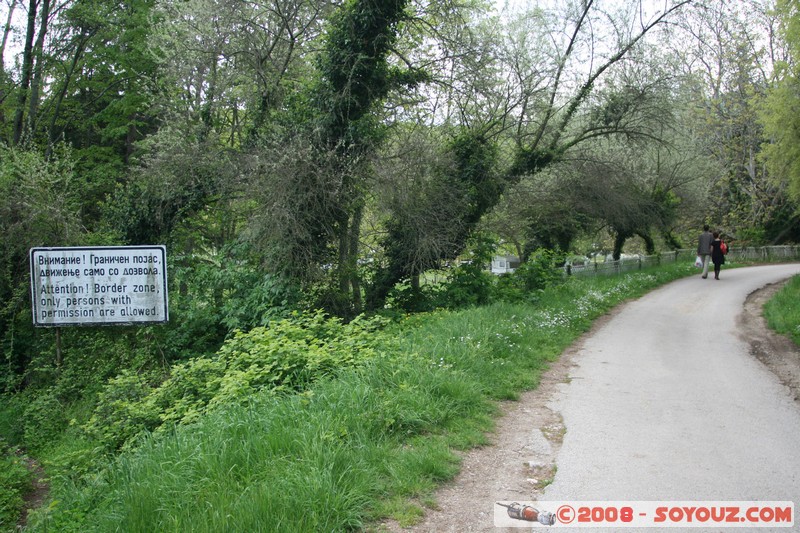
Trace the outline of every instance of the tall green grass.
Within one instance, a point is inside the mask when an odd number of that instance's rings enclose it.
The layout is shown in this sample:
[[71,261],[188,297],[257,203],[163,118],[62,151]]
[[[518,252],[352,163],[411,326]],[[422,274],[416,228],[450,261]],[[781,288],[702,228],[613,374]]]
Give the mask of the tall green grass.
[[28,470],[23,457],[17,450],[9,450],[1,439],[0,441],[0,531],[5,532],[15,531],[19,517],[24,505],[22,494],[32,489],[32,473]]
[[400,330],[397,352],[380,354],[360,367],[320,381],[299,395],[258,394],[245,405],[230,405],[200,418],[197,422],[144,438],[138,447],[123,453],[100,474],[54,486],[54,502],[34,515],[31,531],[49,531],[338,532],[364,529],[388,516],[411,524],[431,502],[435,488],[458,473],[458,450],[486,443],[498,399],[515,399],[523,390],[535,388],[545,368],[599,316],[625,299],[636,297],[661,284],[693,272],[691,268],[677,265],[610,278],[579,279],[533,294],[529,303],[503,303],[456,312],[438,312],[411,318]]
[[764,315],[767,320],[769,327],[779,333],[790,337],[800,347],[800,303],[800,276],[794,276],[764,307]]

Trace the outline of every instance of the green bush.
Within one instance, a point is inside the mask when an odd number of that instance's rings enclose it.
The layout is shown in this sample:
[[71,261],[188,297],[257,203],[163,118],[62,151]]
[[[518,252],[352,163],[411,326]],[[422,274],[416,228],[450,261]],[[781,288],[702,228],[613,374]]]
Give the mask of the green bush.
[[0,439],[3,439],[11,445],[19,446],[24,443],[24,432],[21,421],[23,412],[28,398],[22,394],[16,395],[0,395]]
[[524,293],[528,293],[540,291],[563,280],[563,275],[558,266],[562,259],[562,254],[551,250],[543,249],[538,249],[514,272],[513,277],[520,289]]
[[60,438],[61,434],[68,424],[65,414],[65,407],[59,399],[51,392],[45,392],[35,396],[24,411],[22,418],[25,446],[31,450],[39,450],[43,449]]
[[447,308],[463,308],[488,304],[492,301],[494,280],[492,274],[484,269],[483,265],[472,262],[460,265],[453,270],[449,277],[444,296]]
[[453,269],[448,278],[443,295],[445,306],[451,309],[485,305],[493,301],[494,293],[495,276],[486,269],[486,265],[490,264],[496,247],[494,240],[484,234],[477,234],[471,238],[469,247],[470,259]]
[[159,330],[160,341],[169,361],[184,360],[203,355],[214,353],[230,333],[237,329],[246,330],[265,325],[272,320],[288,316],[300,296],[294,288],[277,276],[266,274],[253,261],[242,247],[226,247],[214,255],[176,256],[170,259],[170,277],[175,280],[170,292],[170,314],[173,319],[169,325]]
[[278,320],[265,327],[258,327],[246,332],[237,331],[232,338],[228,339],[213,357],[201,357],[174,365],[167,380],[154,388],[146,378],[133,373],[125,373],[110,381],[99,396],[97,408],[84,429],[109,448],[117,448],[144,431],[152,431],[166,424],[185,424],[195,421],[208,410],[223,405],[242,402],[255,392],[265,390],[275,393],[303,391],[312,383],[346,368],[351,368],[379,355],[383,346],[390,342],[389,337],[378,334],[389,322],[381,317],[366,318],[360,317],[347,324],[319,313],[306,315],[294,314],[291,318]]
[[112,448],[117,448],[143,431],[155,429],[160,422],[158,409],[149,400],[154,388],[151,381],[144,376],[127,370],[110,380],[98,396],[97,405],[85,428],[90,436]]
[[409,283],[405,282],[396,285],[390,292],[386,303],[389,308],[399,310],[410,313],[420,313],[432,311],[438,307],[442,307],[445,303],[445,298],[446,288],[440,285],[422,285],[419,287],[414,287]]

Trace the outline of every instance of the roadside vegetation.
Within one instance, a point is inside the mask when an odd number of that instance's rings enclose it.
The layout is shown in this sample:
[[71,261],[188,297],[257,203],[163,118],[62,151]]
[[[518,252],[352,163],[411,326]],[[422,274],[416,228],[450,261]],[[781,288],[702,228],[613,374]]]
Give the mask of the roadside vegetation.
[[768,324],[775,331],[792,339],[800,347],[800,304],[800,275],[791,279],[764,307],[764,314]]
[[[437,485],[453,477],[459,468],[456,452],[485,442],[497,401],[516,398],[521,392],[535,387],[543,370],[598,317],[619,303],[693,271],[691,265],[675,264],[619,276],[559,280],[533,292],[509,291],[510,280],[483,280],[492,284],[488,294],[504,294],[486,305],[385,318],[360,319],[348,324],[320,315],[296,315],[234,335],[213,355],[173,365],[167,379],[149,382],[147,375],[128,372],[107,381],[98,392],[93,406],[58,403],[61,409],[38,407],[40,431],[55,427],[34,448],[49,477],[50,502],[30,515],[29,531],[189,530],[196,531],[355,531],[389,516],[407,525],[421,516]],[[13,416],[13,404],[3,404],[5,423],[19,425],[35,436],[33,421]],[[64,418],[70,419],[62,426],[47,417]]]
[[20,516],[20,512],[24,504],[23,496],[30,491],[32,486],[31,473],[26,466],[23,458],[18,450],[9,448],[5,442],[0,439],[0,531],[13,531]]

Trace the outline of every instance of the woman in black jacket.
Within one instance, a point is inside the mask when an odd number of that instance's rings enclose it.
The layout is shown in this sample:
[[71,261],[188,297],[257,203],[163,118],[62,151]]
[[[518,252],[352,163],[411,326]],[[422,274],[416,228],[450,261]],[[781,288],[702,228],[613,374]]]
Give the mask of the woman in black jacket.
[[711,260],[714,266],[714,270],[715,280],[719,280],[719,276],[721,265],[725,263],[725,259],[722,247],[723,242],[720,238],[719,232],[715,231],[713,234],[713,239],[711,245]]

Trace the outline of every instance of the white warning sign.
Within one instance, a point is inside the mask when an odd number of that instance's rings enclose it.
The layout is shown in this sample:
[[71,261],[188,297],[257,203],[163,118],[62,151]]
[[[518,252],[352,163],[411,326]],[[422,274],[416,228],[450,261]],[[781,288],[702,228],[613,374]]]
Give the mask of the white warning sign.
[[168,322],[168,308],[166,250],[164,246],[32,248],[30,252],[31,291],[34,326],[99,325],[123,325]]

